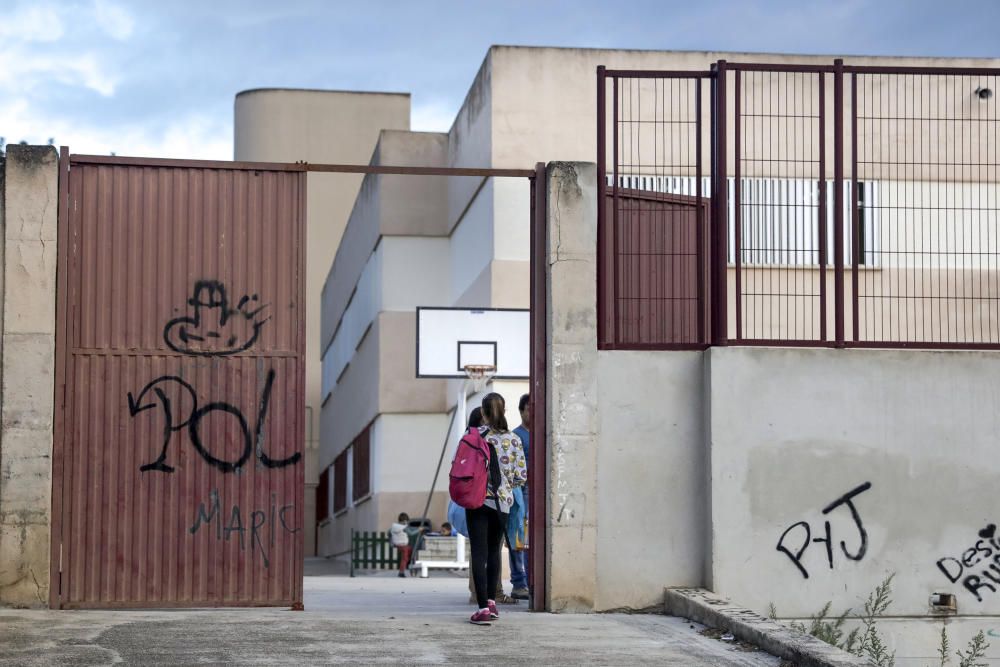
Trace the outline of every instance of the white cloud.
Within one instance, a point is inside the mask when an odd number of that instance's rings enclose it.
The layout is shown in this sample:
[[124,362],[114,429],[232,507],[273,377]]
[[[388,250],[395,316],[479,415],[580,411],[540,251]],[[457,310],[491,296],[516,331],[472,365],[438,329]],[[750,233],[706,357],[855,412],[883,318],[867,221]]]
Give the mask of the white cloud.
[[53,42],[59,40],[64,34],[63,22],[57,9],[50,5],[20,5],[12,12],[0,20],[0,38],[4,41],[43,42]]
[[192,114],[178,119],[163,127],[153,127],[141,122],[119,124],[114,126],[85,124],[66,116],[41,116],[32,112],[30,106],[23,100],[0,101],[0,135],[9,143],[17,143],[23,140],[31,144],[46,144],[51,137],[59,145],[68,145],[73,153],[106,155],[114,151],[117,155],[226,160],[232,159],[232,130],[228,122],[221,122],[211,116]]
[[39,54],[21,46],[12,45],[0,51],[0,84],[4,89],[6,97],[15,97],[28,94],[37,89],[55,83],[70,86],[77,86],[94,91],[105,97],[113,95],[118,83],[118,76],[101,63],[95,55],[90,53],[75,54]]
[[121,41],[127,40],[132,35],[135,25],[133,17],[125,9],[106,0],[95,0],[94,7],[96,14],[96,22],[102,30],[114,39]]
[[[116,38],[124,38],[132,33],[134,22],[128,14],[107,0],[95,0],[93,7],[65,4],[21,3],[0,21],[0,82],[6,98],[26,97],[31,101],[34,94],[44,92],[54,84],[86,89],[107,97],[113,95],[120,81],[117,71],[121,64],[104,52],[100,41],[91,37],[98,29]],[[67,34],[63,25],[73,25],[73,34]]]

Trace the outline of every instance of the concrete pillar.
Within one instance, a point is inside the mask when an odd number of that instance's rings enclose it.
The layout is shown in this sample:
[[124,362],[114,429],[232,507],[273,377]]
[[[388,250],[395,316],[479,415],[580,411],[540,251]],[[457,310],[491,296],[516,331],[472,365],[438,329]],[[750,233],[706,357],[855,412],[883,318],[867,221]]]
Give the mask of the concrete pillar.
[[57,244],[58,156],[53,147],[9,145],[0,183],[0,242],[4,245],[1,295],[2,301],[2,380],[0,392],[0,605],[41,607],[48,603],[54,400],[55,311]]
[[547,374],[549,417],[549,509],[548,598],[551,611],[586,612],[594,610],[597,596],[597,402],[596,273],[597,169],[592,163],[550,162],[547,171],[548,205],[548,321],[549,351]]

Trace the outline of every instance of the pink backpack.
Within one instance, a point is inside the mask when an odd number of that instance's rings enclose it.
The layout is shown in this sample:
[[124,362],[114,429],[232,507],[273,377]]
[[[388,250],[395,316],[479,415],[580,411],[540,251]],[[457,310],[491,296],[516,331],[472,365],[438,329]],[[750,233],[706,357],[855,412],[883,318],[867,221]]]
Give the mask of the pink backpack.
[[467,509],[477,509],[483,505],[486,497],[489,465],[490,448],[477,429],[471,427],[460,441],[450,472],[449,494],[452,500],[458,505]]

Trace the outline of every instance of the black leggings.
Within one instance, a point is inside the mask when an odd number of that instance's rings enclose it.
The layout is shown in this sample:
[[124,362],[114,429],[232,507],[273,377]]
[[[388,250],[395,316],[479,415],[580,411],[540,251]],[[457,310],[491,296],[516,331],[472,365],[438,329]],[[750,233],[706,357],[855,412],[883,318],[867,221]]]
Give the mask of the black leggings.
[[485,506],[473,510],[465,509],[471,549],[471,566],[478,607],[482,609],[487,607],[487,602],[498,588],[501,571],[500,555],[503,539],[503,528],[498,511]]

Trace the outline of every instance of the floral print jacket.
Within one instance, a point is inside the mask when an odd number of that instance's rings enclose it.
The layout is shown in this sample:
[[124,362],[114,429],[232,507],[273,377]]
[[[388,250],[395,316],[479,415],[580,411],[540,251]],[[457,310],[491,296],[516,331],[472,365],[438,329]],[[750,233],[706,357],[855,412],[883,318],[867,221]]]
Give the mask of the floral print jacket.
[[518,436],[509,431],[495,430],[488,426],[480,427],[481,436],[490,444],[497,453],[500,472],[500,485],[496,490],[497,510],[504,514],[508,514],[514,502],[512,489],[524,485],[527,481],[526,463],[522,444]]

